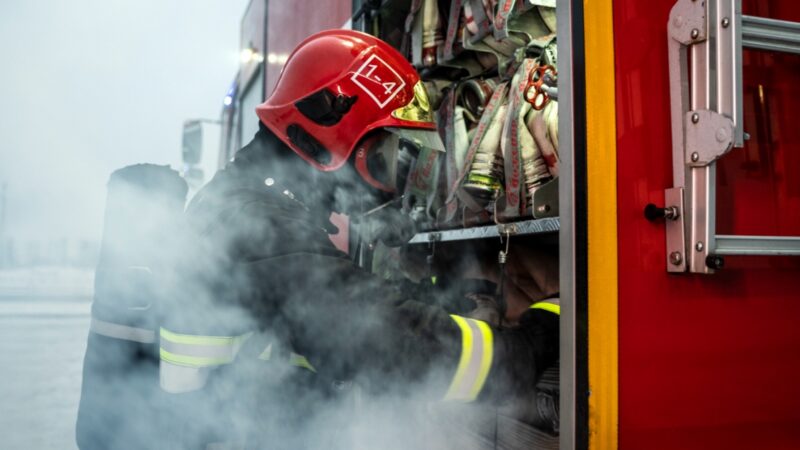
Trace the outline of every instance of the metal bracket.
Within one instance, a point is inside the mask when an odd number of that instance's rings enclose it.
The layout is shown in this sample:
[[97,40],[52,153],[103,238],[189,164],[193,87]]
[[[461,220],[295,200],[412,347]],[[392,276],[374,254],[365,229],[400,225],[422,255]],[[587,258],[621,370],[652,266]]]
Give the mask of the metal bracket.
[[559,218],[544,218],[499,224],[495,224],[461,229],[442,230],[423,232],[417,234],[407,243],[412,244],[427,244],[433,242],[441,242],[462,241],[478,239],[496,238],[501,236],[510,235],[541,235],[554,233],[558,233],[560,226]]
[[685,143],[685,164],[696,167],[706,166],[720,158],[733,148],[733,141],[734,125],[731,119],[714,111],[703,110],[687,112],[684,117]]
[[716,234],[716,162],[733,148],[744,146],[742,90],[742,48],[747,46],[774,51],[800,53],[800,23],[741,16],[741,0],[678,0],[671,12],[668,24],[673,168],[673,188],[665,191],[666,208],[678,206],[680,214],[677,220],[667,220],[667,271],[711,274],[723,265],[722,255],[800,255],[800,237],[730,236]]
[[534,192],[532,199],[532,214],[535,219],[540,219],[550,217],[559,217],[558,188],[558,178],[555,178],[538,187]]
[[684,194],[683,188],[673,188],[665,190],[665,208],[674,208],[678,212],[666,220],[667,268],[668,272],[686,272],[687,268],[687,258],[685,254],[686,250],[684,208],[683,194]]
[[705,41],[708,35],[707,28],[705,1],[687,0],[679,0],[673,7],[670,13],[668,25],[668,33],[672,39],[684,45],[691,45],[692,43]]

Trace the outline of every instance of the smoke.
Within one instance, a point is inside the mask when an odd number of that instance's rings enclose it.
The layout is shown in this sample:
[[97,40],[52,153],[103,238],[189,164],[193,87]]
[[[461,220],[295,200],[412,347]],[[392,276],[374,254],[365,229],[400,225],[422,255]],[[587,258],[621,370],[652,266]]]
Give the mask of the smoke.
[[217,116],[225,92],[237,69],[240,19],[247,0],[186,2],[77,0],[67,3],[55,1],[9,1],[0,4],[0,52],[4,61],[0,77],[0,95],[5,105],[0,114],[0,183],[9,185],[5,237],[14,240],[22,253],[26,242],[45,243],[64,238],[97,242],[101,232],[105,180],[111,170],[141,161],[178,165],[182,124],[185,119]]
[[[130,177],[121,190],[110,183],[103,244],[93,311],[95,317],[157,331],[155,343],[121,343],[91,332],[84,370],[83,398],[77,432],[80,448],[200,448],[218,442],[221,448],[397,449],[426,448],[494,448],[498,422],[497,404],[486,402],[471,404],[441,402],[459,362],[460,339],[447,313],[468,315],[477,305],[465,295],[472,293],[494,294],[499,271],[494,261],[500,242],[476,242],[453,245],[390,248],[380,242],[380,233],[365,236],[375,252],[370,266],[377,275],[355,268],[348,259],[310,253],[328,247],[326,202],[356,218],[385,201],[385,196],[371,196],[351,178],[312,171],[293,154],[272,155],[263,148],[243,149],[230,167],[218,174],[213,188],[199,193],[185,215],[181,214],[180,191],[164,168],[152,169],[162,177]],[[168,393],[159,384],[159,326],[180,334],[243,337],[235,352],[235,363],[203,367],[193,372],[194,387],[179,393]],[[512,318],[536,296],[557,292],[556,250],[543,242],[520,245],[518,258],[535,266],[510,271],[507,291],[519,296],[509,309]],[[399,204],[372,218],[371,229],[391,228]],[[297,365],[296,354],[307,357],[309,366]],[[145,273],[130,267],[148,267]]]

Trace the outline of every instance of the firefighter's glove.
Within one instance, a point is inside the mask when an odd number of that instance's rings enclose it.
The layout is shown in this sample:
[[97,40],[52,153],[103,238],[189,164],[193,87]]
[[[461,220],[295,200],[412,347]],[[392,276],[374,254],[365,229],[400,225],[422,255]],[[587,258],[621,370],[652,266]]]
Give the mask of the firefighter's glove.
[[373,242],[380,241],[389,247],[399,247],[408,243],[417,231],[416,225],[410,216],[395,208],[388,207],[380,210],[362,219],[362,238],[366,242]]
[[532,309],[523,313],[517,327],[496,329],[495,359],[492,371],[487,381],[486,398],[496,403],[511,415],[535,426],[546,428],[551,426],[552,421],[541,415],[536,407],[537,393],[537,384],[545,369],[556,365],[559,355],[559,316],[546,311]]

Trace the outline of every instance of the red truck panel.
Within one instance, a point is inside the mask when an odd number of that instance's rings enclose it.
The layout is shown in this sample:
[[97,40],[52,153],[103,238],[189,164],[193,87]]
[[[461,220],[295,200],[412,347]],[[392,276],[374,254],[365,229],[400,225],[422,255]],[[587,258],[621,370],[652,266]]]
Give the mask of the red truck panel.
[[316,32],[332,28],[341,28],[352,15],[352,0],[332,0],[324,2],[309,0],[274,0],[268,2],[267,31],[267,52],[277,56],[277,62],[267,61],[267,76],[265,82],[265,97],[269,96],[274,87],[283,64],[283,60],[303,39]]
[[[624,449],[800,448],[800,259],[755,257],[726,257],[726,268],[714,275],[667,275],[666,268],[664,223],[649,223],[641,212],[647,203],[663,204],[663,190],[672,186],[670,119],[666,24],[674,0],[614,0],[617,117],[619,270],[619,443]],[[745,149],[736,149],[720,163],[718,175],[718,233],[800,235],[800,127],[796,116],[800,103],[800,58],[793,56],[773,56],[747,51],[745,55],[745,129],[752,137]],[[745,1],[744,14],[800,21],[800,4],[791,0]]]
[[[267,0],[251,0],[244,15],[241,23],[240,46],[240,50],[250,49],[257,53],[263,55],[265,50],[264,33],[264,16],[266,9]],[[259,63],[256,59],[247,62],[243,62],[240,68],[239,78],[240,90],[244,90],[248,86],[259,67]]]

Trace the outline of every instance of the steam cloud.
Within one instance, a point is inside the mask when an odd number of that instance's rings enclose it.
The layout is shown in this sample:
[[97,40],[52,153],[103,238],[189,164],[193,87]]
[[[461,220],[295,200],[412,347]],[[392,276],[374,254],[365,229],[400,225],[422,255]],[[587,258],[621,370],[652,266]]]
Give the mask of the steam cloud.
[[[245,448],[405,449],[428,448],[494,448],[499,420],[497,405],[442,403],[442,397],[455,370],[455,361],[445,358],[423,374],[411,369],[413,361],[435,358],[437,347],[447,343],[416,340],[410,333],[399,341],[385,327],[406,326],[373,304],[390,301],[402,308],[403,300],[412,299],[443,307],[449,312],[466,315],[476,306],[463,295],[483,285],[475,280],[497,281],[496,252],[497,242],[464,244],[456,250],[442,245],[429,265],[430,248],[391,249],[379,245],[374,267],[381,278],[361,274],[343,279],[331,278],[331,258],[318,258],[319,266],[305,267],[283,260],[264,264],[253,262],[258,254],[278,254],[291,242],[315,242],[321,230],[294,224],[290,236],[272,232],[254,215],[249,221],[220,220],[195,222],[208,226],[196,229],[185,223],[172,195],[153,196],[152,189],[124,188],[116,192],[110,187],[104,238],[97,278],[111,277],[111,286],[97,282],[94,312],[122,316],[129,324],[157,330],[155,344],[107,345],[102,338],[90,333],[78,434],[80,448],[201,448],[210,442],[239,443]],[[210,369],[203,390],[173,395],[158,388],[158,326],[167,323],[174,330],[207,335],[234,335],[252,333],[237,352],[236,363]],[[520,246],[520,260],[536,266],[509,272],[507,293],[523,303],[557,292],[557,250],[546,245],[544,251]],[[296,207],[313,209],[322,202],[332,202],[353,212],[355,204],[363,211],[376,204],[351,186],[330,192],[309,190]],[[320,355],[309,360],[318,373],[287,364],[289,352]],[[272,162],[279,187],[292,177],[310,175],[296,173],[295,166]],[[280,271],[286,278],[268,280],[269,288],[241,289]],[[131,278],[130,266],[147,266],[151,277]],[[394,298],[377,298],[387,284],[393,286]],[[273,350],[269,362],[258,358],[268,346]],[[386,228],[390,223],[377,218],[372,228]],[[342,349],[359,356],[358,361],[341,353]],[[391,368],[385,361],[405,361]],[[520,308],[508,310],[518,316]],[[312,178],[311,186],[323,181]],[[316,348],[301,348],[311,342]],[[436,274],[436,286],[429,281]]]

